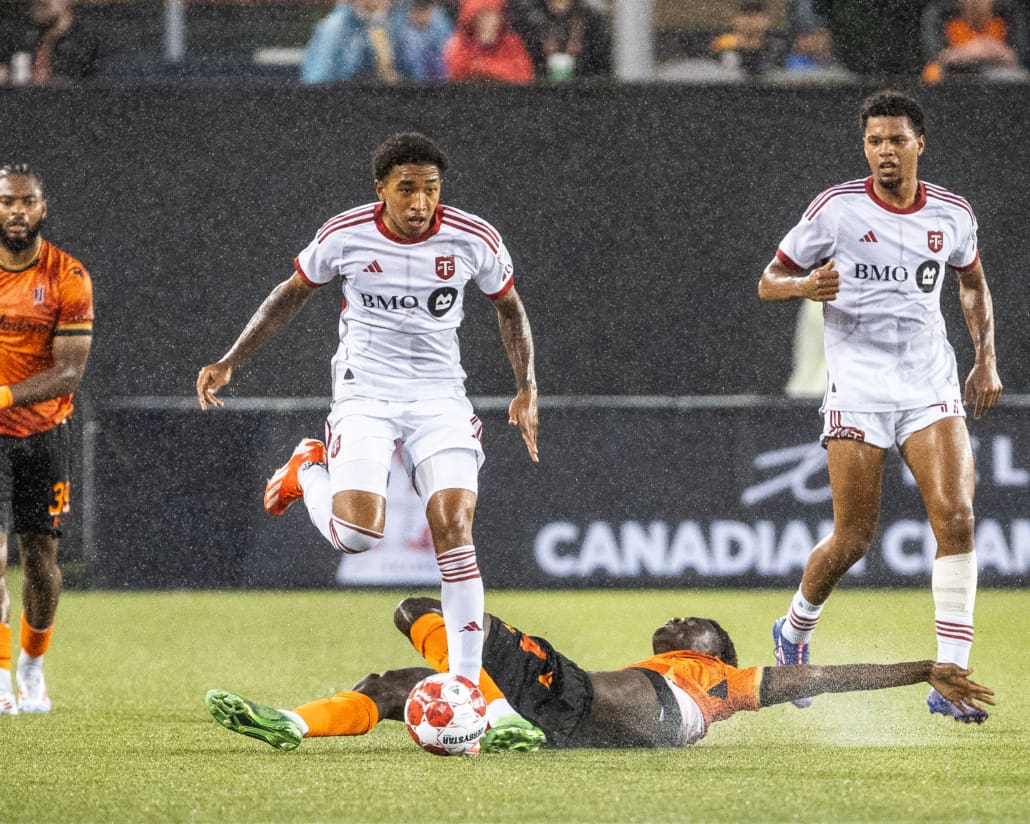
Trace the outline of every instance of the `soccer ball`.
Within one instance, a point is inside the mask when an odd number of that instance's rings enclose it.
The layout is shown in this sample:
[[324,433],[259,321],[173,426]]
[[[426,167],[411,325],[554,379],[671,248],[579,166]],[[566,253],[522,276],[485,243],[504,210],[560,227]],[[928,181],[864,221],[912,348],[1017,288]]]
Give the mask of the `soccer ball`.
[[417,744],[430,753],[442,756],[479,754],[480,739],[487,726],[485,699],[477,686],[464,676],[446,673],[435,673],[417,683],[406,700],[404,714],[408,732]]

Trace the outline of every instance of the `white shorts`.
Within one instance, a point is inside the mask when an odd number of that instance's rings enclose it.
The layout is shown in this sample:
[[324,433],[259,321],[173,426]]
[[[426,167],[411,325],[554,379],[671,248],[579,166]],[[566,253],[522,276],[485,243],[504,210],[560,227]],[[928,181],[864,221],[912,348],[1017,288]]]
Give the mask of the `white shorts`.
[[837,439],[857,440],[887,450],[893,445],[901,446],[912,434],[948,417],[965,417],[965,411],[960,400],[950,400],[915,409],[880,412],[852,412],[836,410],[824,410],[824,424],[820,443],[825,447],[830,440]]
[[[482,425],[467,398],[461,397],[405,402],[351,397],[335,401],[326,422],[326,441],[331,492],[358,490],[385,496],[395,449],[400,446],[405,470],[425,504],[437,489],[458,487],[478,491],[477,474],[485,459],[482,447]],[[422,465],[436,455],[439,460]]]

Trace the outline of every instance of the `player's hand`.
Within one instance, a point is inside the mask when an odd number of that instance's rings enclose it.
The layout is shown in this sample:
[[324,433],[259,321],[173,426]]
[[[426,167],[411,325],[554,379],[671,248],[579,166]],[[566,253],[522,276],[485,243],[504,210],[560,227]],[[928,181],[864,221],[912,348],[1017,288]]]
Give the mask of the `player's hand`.
[[994,365],[976,362],[965,381],[963,401],[965,405],[974,407],[974,419],[979,419],[996,404],[1000,397],[1003,389],[1002,383]]
[[230,382],[232,375],[232,368],[220,361],[203,367],[198,374],[196,388],[199,404],[202,410],[207,410],[208,406],[223,407],[225,403],[214,393]]
[[537,446],[538,410],[537,386],[533,385],[525,389],[520,390],[509,406],[509,425],[517,425],[520,429],[526,447],[533,462],[539,462],[539,456]]
[[955,664],[934,663],[928,680],[931,685],[948,701],[968,715],[968,710],[987,711],[985,705],[995,706],[994,691],[967,678],[972,674],[972,669],[964,669]]
[[840,290],[840,275],[835,266],[835,259],[830,259],[826,263],[810,272],[801,282],[802,296],[810,300],[818,302],[827,302],[835,300]]

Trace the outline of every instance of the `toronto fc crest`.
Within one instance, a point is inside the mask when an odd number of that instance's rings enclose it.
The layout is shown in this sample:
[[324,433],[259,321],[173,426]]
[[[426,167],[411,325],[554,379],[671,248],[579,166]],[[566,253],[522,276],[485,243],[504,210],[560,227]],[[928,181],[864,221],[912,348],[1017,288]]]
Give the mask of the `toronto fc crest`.
[[453,256],[438,256],[435,260],[436,275],[441,279],[445,280],[449,279],[455,274],[456,270],[455,262]]
[[928,246],[931,252],[938,253],[943,249],[944,241],[943,231],[935,230],[927,231],[927,240]]

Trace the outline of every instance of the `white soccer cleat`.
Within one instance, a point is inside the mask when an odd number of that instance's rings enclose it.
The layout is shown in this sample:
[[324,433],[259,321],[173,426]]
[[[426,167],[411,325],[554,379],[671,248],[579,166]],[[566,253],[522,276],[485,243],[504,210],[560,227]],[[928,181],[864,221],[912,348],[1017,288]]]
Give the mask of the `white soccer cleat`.
[[42,666],[38,665],[22,666],[20,660],[17,672],[18,698],[18,709],[23,713],[45,713],[51,711],[51,702],[46,689]]

